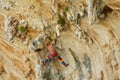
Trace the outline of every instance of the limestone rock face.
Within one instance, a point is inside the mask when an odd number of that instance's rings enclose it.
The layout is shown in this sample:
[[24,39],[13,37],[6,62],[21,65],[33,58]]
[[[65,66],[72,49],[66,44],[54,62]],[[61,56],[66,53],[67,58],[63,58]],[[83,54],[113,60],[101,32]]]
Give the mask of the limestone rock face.
[[[120,0],[0,0],[0,80],[120,80]],[[66,63],[69,63],[69,66],[65,67],[55,58],[45,65],[42,64],[42,61],[49,52],[44,45],[44,39],[49,37],[52,43],[56,43],[56,50],[60,56],[62,56]],[[20,24],[12,26],[7,26],[10,21],[9,19],[5,20],[9,16],[13,16],[15,20],[19,21],[24,20],[26,21],[24,27],[27,26],[25,29],[25,34],[21,34],[25,37],[17,36],[17,30]],[[35,51],[31,49],[31,45],[36,38],[41,37],[42,41],[39,43],[42,45],[37,45],[39,50]],[[8,37],[13,40],[12,42],[8,40]],[[14,28],[14,31],[10,30]],[[55,26],[61,27],[59,28]],[[21,30],[24,31],[24,29]]]

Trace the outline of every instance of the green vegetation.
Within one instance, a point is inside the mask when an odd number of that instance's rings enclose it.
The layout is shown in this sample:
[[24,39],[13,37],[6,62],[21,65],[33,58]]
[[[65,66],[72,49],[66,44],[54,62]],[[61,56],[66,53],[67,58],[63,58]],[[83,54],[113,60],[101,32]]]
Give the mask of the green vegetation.
[[47,38],[52,42],[54,40],[50,37]]
[[23,34],[26,30],[24,26],[21,26],[20,29],[20,30]]
[[64,12],[68,12],[69,10],[69,8],[67,6],[64,10]]
[[63,27],[65,25],[65,21],[63,17],[62,19],[62,17],[59,13],[58,15],[58,19],[59,18],[57,22],[59,24]]

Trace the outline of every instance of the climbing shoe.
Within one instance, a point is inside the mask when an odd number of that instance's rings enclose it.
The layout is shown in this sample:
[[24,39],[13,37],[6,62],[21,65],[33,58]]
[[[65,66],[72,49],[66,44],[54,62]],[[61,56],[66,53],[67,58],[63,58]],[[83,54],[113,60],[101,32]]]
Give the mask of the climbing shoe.
[[65,68],[66,67],[70,64],[65,64]]

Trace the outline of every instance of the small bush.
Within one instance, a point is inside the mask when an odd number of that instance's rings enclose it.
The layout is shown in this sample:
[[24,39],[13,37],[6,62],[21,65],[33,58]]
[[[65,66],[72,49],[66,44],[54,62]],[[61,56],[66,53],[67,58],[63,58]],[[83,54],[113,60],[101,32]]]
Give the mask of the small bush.
[[59,24],[62,26],[66,25],[65,24],[65,22],[64,18],[62,18],[60,14],[58,14],[58,18],[59,18],[57,22]]
[[64,12],[68,12],[69,10],[69,8],[67,6],[64,10]]
[[54,40],[50,37],[47,38],[52,42]]
[[23,34],[26,30],[24,26],[21,26],[20,29],[20,30]]

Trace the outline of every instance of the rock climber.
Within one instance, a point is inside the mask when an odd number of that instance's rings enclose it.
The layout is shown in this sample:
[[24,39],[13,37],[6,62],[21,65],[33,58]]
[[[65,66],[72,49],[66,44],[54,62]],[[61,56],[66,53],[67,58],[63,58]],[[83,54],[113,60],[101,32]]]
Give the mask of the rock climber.
[[56,58],[60,61],[58,62],[62,62],[60,63],[62,64],[66,67],[70,64],[65,63],[65,62],[61,56],[56,52],[54,44],[52,43],[48,40],[47,40],[45,44],[45,45],[47,48],[49,52],[49,56],[48,54],[43,61],[43,64],[45,64],[51,60],[51,59]]

